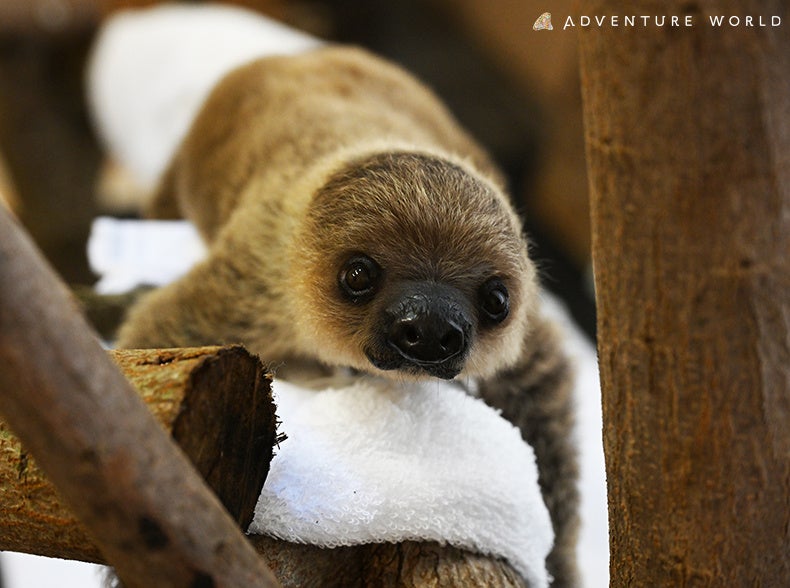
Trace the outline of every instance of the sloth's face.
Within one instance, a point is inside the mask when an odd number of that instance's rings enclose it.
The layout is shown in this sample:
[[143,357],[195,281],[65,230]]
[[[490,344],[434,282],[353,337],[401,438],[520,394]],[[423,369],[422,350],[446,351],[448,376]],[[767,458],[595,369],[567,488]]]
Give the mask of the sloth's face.
[[317,356],[328,363],[396,376],[453,378],[459,375],[485,376],[514,362],[520,350],[535,299],[534,268],[528,259],[518,220],[496,188],[458,165],[430,156],[411,153],[381,154],[351,166],[332,177],[315,198],[291,264],[298,279],[298,330]]
[[396,370],[413,374],[423,373],[445,379],[452,379],[462,371],[467,361],[473,342],[480,330],[495,329],[508,318],[510,310],[510,294],[501,276],[493,275],[479,285],[476,292],[471,292],[461,284],[442,279],[397,277],[386,282],[388,272],[374,259],[363,253],[353,253],[338,271],[338,285],[341,297],[355,307],[367,306],[374,309],[362,351],[373,366],[381,370]]

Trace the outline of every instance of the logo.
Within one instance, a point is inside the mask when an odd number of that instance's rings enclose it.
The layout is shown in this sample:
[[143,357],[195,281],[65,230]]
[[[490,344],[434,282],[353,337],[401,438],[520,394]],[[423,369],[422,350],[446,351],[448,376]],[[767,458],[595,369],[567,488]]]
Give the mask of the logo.
[[[586,14],[578,15],[567,15],[564,19],[561,30],[581,28],[645,28],[649,27],[666,28],[691,28],[698,24],[697,20],[706,25],[713,28],[728,28],[745,27],[749,28],[782,27],[782,16],[774,15],[714,15],[710,14],[704,19],[698,15],[686,14],[680,15],[676,14],[662,15],[626,14],[590,15]],[[545,30],[553,30],[551,12],[545,12],[537,18],[532,27],[534,31]]]
[[537,19],[533,25],[533,30],[537,31],[540,30],[554,30],[551,21],[551,13],[545,12]]

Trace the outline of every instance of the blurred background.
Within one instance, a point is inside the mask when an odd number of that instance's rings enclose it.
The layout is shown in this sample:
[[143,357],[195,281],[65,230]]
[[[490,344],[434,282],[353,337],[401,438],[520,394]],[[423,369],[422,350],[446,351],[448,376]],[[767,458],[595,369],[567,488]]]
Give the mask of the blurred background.
[[[434,88],[461,121],[491,152],[508,175],[514,199],[522,213],[548,288],[560,294],[585,332],[594,336],[594,310],[589,279],[590,233],[575,31],[532,31],[534,20],[549,7],[557,16],[570,13],[570,0],[552,0],[551,6],[531,0],[398,0],[241,0],[237,2],[327,40],[363,45],[405,66]],[[157,4],[151,0],[0,0],[0,190],[58,271],[71,284],[90,284],[94,279],[89,270],[84,249],[92,219],[99,213],[126,213],[95,197],[102,156],[86,115],[83,88],[83,67],[93,37],[103,18],[119,8]]]
[[[561,31],[564,15],[570,14],[571,0],[554,0],[550,3],[523,0],[241,0],[233,3],[252,8],[326,40],[362,45],[405,66],[430,86],[443,98],[464,126],[485,145],[507,174],[514,200],[523,217],[545,285],[564,301],[577,323],[594,340],[595,317],[590,274],[590,232],[576,39],[575,31]],[[71,285],[90,285],[95,279],[87,265],[86,244],[92,220],[99,214],[124,215],[129,213],[99,186],[104,158],[87,118],[83,88],[84,63],[93,38],[102,19],[118,9],[159,3],[152,0],[0,0],[0,199],[6,201],[65,280]],[[88,580],[60,578],[53,583],[29,579],[23,583],[7,582],[6,588],[22,586],[89,586]],[[547,9],[555,14],[554,31],[532,31],[533,22]],[[10,554],[1,554],[7,578],[17,573],[17,563],[9,563]],[[86,574],[98,582],[95,570],[79,568]]]

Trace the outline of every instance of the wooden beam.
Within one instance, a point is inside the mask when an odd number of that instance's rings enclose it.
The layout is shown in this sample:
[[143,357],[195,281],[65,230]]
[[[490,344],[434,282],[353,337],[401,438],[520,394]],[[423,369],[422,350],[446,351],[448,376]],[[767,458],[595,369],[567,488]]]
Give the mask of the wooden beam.
[[[619,26],[591,26],[579,31],[593,227],[593,254],[598,310],[598,339],[603,396],[611,545],[611,586],[781,586],[790,578],[790,184],[790,10],[787,3],[763,0],[629,3],[628,14],[689,16],[693,26],[656,25],[624,27],[622,2],[607,0],[586,4],[585,15],[620,15]],[[746,27],[743,15],[781,18],[781,27]],[[739,15],[742,26],[712,27],[710,15]]]

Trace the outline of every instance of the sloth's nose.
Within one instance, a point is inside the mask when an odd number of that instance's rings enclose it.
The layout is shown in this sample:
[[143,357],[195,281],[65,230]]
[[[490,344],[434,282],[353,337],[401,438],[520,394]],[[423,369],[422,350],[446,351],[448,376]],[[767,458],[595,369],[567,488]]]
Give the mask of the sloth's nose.
[[452,321],[432,313],[427,313],[416,316],[407,317],[394,321],[389,330],[388,341],[403,357],[419,364],[435,364],[444,362],[462,352],[465,348],[466,342],[463,329]]

